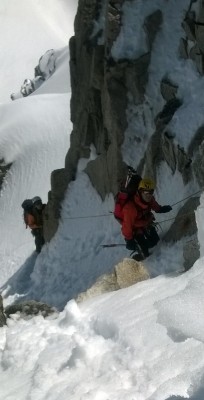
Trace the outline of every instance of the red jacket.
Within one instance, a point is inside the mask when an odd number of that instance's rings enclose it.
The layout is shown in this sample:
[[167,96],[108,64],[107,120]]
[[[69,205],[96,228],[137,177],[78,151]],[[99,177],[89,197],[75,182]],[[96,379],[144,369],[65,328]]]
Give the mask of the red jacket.
[[135,233],[142,233],[143,229],[147,227],[154,219],[154,217],[151,211],[159,212],[161,207],[156,201],[154,197],[152,197],[152,200],[148,203],[143,202],[137,193],[132,200],[126,203],[126,204],[123,208],[123,212],[122,233],[127,240],[133,239]]

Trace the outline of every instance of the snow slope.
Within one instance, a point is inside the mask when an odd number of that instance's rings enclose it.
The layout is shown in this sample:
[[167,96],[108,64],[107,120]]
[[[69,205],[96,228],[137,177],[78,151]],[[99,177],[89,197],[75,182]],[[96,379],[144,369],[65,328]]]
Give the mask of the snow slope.
[[13,267],[11,272],[4,257],[6,253],[13,254],[11,258],[8,262],[10,264],[22,254],[23,259],[18,261],[17,269],[20,261],[23,262],[33,248],[33,239],[22,223],[22,211],[21,204],[25,198],[30,198],[37,194],[40,195],[44,202],[47,202],[47,195],[50,188],[50,175],[53,169],[64,167],[64,160],[69,143],[69,134],[71,131],[71,124],[68,118],[68,113],[70,96],[67,94],[47,94],[20,99],[0,106],[0,116],[1,120],[0,135],[0,159],[4,159],[6,163],[13,163],[4,181],[0,199],[0,224],[3,230],[0,246],[1,260],[0,264],[4,267],[1,276],[1,283],[11,275],[16,270]]
[[[0,106],[1,123],[0,130],[0,159],[4,158],[6,162],[13,162],[5,181],[0,199],[0,224],[1,230],[0,253],[0,283],[5,305],[18,298],[33,298],[46,301],[58,307],[62,311],[45,320],[41,315],[25,320],[15,314],[0,331],[0,400],[66,400],[172,400],[189,398],[193,400],[204,400],[204,364],[203,303],[204,259],[200,258],[189,272],[182,274],[182,243],[167,245],[160,243],[145,263],[151,279],[128,288],[101,296],[78,305],[71,299],[94,282],[98,275],[112,270],[114,264],[129,253],[124,246],[103,250],[101,243],[124,243],[119,226],[110,213],[113,207],[113,197],[109,195],[103,203],[83,170],[88,160],[79,160],[77,179],[69,185],[62,207],[62,216],[57,234],[36,259],[33,238],[23,225],[20,204],[24,198],[39,195],[46,201],[50,183],[50,173],[53,169],[63,167],[65,154],[67,150],[71,128],[69,121],[69,94],[62,91],[63,78],[58,67],[52,78],[41,86],[39,93]],[[173,177],[168,167],[161,165],[158,174],[158,187],[156,196],[163,205],[167,200],[171,204],[193,193],[197,188],[195,184],[184,186],[178,171]],[[50,0],[50,9],[42,15],[44,3],[30,0],[30,10],[35,10],[36,24],[44,18],[45,34],[53,41],[54,31],[59,41],[58,16],[56,9],[62,11],[62,21],[70,5],[72,11],[73,2]],[[18,22],[28,3],[21,0],[16,8],[16,2],[10,0],[2,2],[13,36],[13,19]],[[139,1],[127,2],[136,20],[141,14],[152,10],[152,0],[144,2]],[[196,216],[202,257],[204,239],[203,218],[204,198],[202,194]],[[169,3],[157,0],[155,4],[168,7],[171,3],[173,15],[179,8],[178,19],[190,2],[182,0],[181,4],[173,0]],[[200,84],[194,94],[195,102],[202,105],[202,92],[203,78],[199,78]],[[187,143],[182,129],[178,110],[178,122],[177,134],[180,141]],[[9,67],[7,84],[2,82],[2,93],[10,90],[9,83],[14,77]],[[30,40],[23,41],[24,53],[30,54]],[[133,163],[134,154],[124,148],[124,156]],[[198,76],[190,65],[192,84],[198,82]],[[152,59],[158,70],[161,66],[154,49]],[[12,65],[10,54],[5,51],[6,64]],[[183,65],[178,62],[177,67],[178,76],[182,74]],[[181,204],[173,208],[170,218],[175,216]],[[50,17],[56,17],[57,22],[49,25]],[[152,79],[152,87],[157,84],[157,74]],[[4,26],[8,49],[11,45]],[[182,109],[188,119],[188,106]],[[195,119],[191,126],[192,132],[197,123]],[[155,98],[154,108],[158,106],[159,99]],[[167,17],[166,28],[171,21]],[[91,157],[96,157],[92,148]]]

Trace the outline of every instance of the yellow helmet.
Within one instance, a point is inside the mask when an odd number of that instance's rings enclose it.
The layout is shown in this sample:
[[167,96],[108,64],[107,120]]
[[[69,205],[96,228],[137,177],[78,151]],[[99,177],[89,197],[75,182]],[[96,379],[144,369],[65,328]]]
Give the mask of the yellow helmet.
[[145,178],[141,180],[138,187],[138,190],[142,189],[143,190],[154,190],[155,188],[155,182],[153,180],[146,178]]

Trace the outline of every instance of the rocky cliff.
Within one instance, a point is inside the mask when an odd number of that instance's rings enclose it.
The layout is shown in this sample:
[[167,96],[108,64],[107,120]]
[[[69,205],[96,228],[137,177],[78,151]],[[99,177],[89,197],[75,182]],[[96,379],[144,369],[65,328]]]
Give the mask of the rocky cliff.
[[[137,23],[131,23],[130,46],[141,39],[146,44],[137,51],[128,53],[127,46],[124,52],[117,51],[117,44],[123,41],[128,8],[130,13],[136,2],[127,2],[123,0],[79,0],[78,9],[74,24],[75,34],[70,41],[70,67],[72,94],[71,105],[71,118],[73,125],[70,148],[65,161],[65,169],[53,171],[45,224],[45,238],[49,241],[56,231],[60,212],[60,205],[70,181],[75,179],[77,164],[81,156],[89,159],[92,144],[96,149],[96,158],[88,162],[86,171],[93,185],[104,200],[107,193],[117,193],[118,185],[126,170],[127,162],[137,168],[139,173],[156,179],[158,167],[163,163],[167,164],[174,175],[178,170],[185,184],[193,181],[201,189],[204,185],[204,127],[202,122],[197,126],[189,143],[183,148],[169,124],[183,106],[184,100],[182,93],[183,82],[180,82],[176,70],[164,69],[162,63],[168,49],[163,46],[157,67],[161,72],[154,82],[154,68],[153,57],[161,41],[161,32],[165,30],[171,9],[168,1],[164,0],[158,1],[140,16],[140,31]],[[174,52],[180,63],[192,63],[200,77],[203,73],[204,35],[204,1],[185,0],[178,7],[178,12],[172,16],[172,21],[168,31],[175,43]],[[193,235],[197,231],[194,216],[190,223],[181,234]],[[134,157],[124,160],[124,149],[134,148]],[[151,84],[156,87],[156,99],[150,96],[146,87]],[[174,236],[174,228],[165,238],[170,241]],[[144,139],[148,143],[146,147],[143,146]],[[180,38],[175,34],[180,31]]]

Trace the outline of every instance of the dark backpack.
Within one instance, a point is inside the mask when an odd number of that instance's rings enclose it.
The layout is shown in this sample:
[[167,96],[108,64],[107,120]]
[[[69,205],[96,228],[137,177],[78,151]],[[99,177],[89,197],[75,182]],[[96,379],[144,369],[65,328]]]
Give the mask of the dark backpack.
[[123,208],[128,201],[132,199],[137,192],[139,184],[142,178],[141,177],[132,167],[128,167],[128,172],[125,180],[121,185],[120,191],[116,194],[115,199],[115,204],[113,213],[115,218],[116,218],[119,223],[122,223],[123,219]]
[[35,229],[42,226],[43,222],[43,219],[42,214],[45,207],[45,204],[42,204],[42,209],[40,210],[35,207],[35,204],[33,204],[33,199],[25,199],[21,205],[21,206],[23,209],[23,218],[26,225],[26,229],[29,226],[30,229]]
[[23,210],[23,217],[26,227],[26,229],[29,225],[29,215],[32,215],[33,217],[33,203],[31,199],[28,199],[24,200],[21,206],[22,206]]

